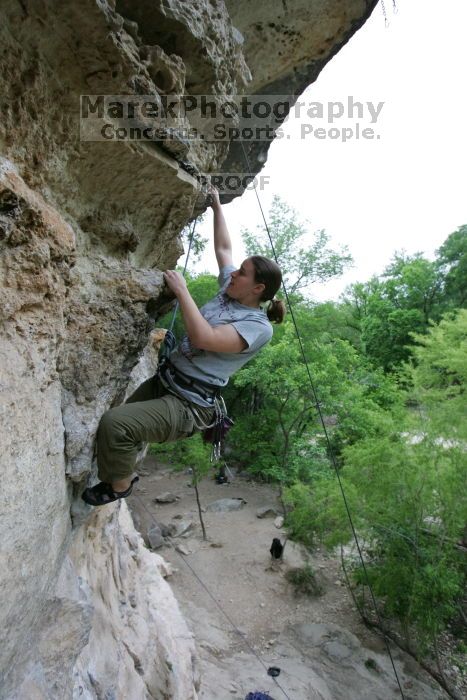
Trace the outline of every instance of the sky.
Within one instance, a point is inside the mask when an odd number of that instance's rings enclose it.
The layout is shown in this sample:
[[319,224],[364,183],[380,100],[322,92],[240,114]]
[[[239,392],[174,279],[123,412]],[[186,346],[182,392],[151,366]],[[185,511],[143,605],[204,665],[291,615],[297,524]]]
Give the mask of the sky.
[[[266,216],[273,195],[277,194],[296,211],[300,220],[306,220],[310,239],[314,231],[325,228],[334,247],[347,246],[354,259],[354,267],[337,280],[315,285],[307,291],[314,300],[337,299],[350,282],[366,280],[384,270],[396,251],[422,252],[430,258],[451,232],[467,222],[467,202],[465,176],[467,149],[467,92],[465,85],[467,46],[465,31],[467,24],[467,2],[463,0],[397,0],[397,13],[393,13],[391,0],[386,0],[387,27],[379,4],[368,21],[327,65],[300,99],[323,105],[324,118],[309,117],[302,111],[299,119],[288,119],[284,127],[284,138],[272,142],[262,174],[264,181],[258,192]],[[245,255],[239,230],[244,226],[253,231],[262,221],[255,193],[250,191],[223,208],[233,243],[235,262],[239,264]],[[216,273],[217,269],[212,250],[212,214],[210,209],[198,231],[210,239],[206,251],[194,270]],[[345,114],[330,123],[326,116],[329,102],[341,102]],[[359,116],[355,106],[353,119],[346,118],[349,100],[363,102],[363,117]],[[364,128],[373,128],[374,138],[362,138]],[[369,114],[368,101],[376,110],[382,101],[378,116]],[[353,129],[353,135],[342,141],[343,129]],[[317,139],[314,133],[319,128],[324,129],[324,137]],[[360,139],[356,138],[357,121],[360,127]]]

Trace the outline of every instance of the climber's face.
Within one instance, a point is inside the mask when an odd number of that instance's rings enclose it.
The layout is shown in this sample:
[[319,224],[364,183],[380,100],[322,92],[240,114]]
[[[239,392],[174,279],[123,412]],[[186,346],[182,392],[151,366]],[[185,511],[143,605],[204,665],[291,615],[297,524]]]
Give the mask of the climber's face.
[[265,288],[265,284],[255,282],[255,269],[251,259],[247,258],[243,262],[238,270],[232,272],[231,281],[226,290],[228,296],[245,305],[252,306],[258,306],[261,295]]

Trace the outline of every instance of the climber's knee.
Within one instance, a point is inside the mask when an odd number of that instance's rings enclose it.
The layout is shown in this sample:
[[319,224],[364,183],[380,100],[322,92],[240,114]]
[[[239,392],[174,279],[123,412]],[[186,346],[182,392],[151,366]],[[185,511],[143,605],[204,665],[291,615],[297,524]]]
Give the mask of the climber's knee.
[[115,414],[115,409],[109,409],[102,415],[99,423],[98,430],[98,435],[109,434],[114,431],[113,430],[117,422]]
[[116,407],[107,411],[102,415],[97,432],[97,437],[99,442],[104,442],[109,445],[134,443],[139,441],[132,433],[131,427],[129,421],[125,421],[125,417],[119,409],[121,407]]

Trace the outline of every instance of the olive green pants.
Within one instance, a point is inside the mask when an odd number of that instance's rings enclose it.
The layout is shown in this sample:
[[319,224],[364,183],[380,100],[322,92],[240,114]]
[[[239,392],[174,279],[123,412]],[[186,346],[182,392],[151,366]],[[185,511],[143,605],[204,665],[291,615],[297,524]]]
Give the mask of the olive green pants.
[[[149,379],[142,384],[123,405],[111,409],[102,415],[97,434],[97,454],[98,476],[101,481],[112,482],[127,478],[133,473],[138,452],[142,444],[150,442],[161,443],[173,441],[193,435],[198,430],[188,402],[166,391],[157,376]],[[196,406],[196,410],[205,423],[211,423],[213,416],[213,409]]]

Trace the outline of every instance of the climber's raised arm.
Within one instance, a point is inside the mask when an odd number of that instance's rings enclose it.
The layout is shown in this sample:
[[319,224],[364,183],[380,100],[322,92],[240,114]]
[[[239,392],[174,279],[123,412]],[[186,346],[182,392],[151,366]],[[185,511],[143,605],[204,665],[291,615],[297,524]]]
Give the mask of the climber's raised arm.
[[223,214],[218,192],[213,186],[210,191],[212,199],[211,207],[214,215],[214,247],[217,261],[220,271],[223,267],[233,265],[232,252],[232,247],[230,237],[225,219]]

